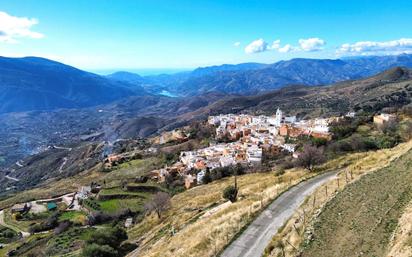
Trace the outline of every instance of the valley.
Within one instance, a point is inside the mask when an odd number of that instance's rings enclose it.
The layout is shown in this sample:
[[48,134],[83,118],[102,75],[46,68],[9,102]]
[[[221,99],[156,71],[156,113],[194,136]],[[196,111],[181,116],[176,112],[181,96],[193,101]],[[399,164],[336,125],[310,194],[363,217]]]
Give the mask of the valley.
[[[136,90],[132,84],[137,82],[147,94],[134,95],[89,107],[2,113],[0,119],[3,125],[0,129],[1,142],[0,207],[2,211],[2,230],[10,230],[10,236],[0,253],[12,256],[30,255],[39,256],[79,256],[94,248],[92,238],[117,233],[120,241],[110,246],[120,256],[238,256],[236,245],[252,230],[267,235],[258,243],[249,240],[250,246],[243,253],[272,256],[282,253],[292,257],[298,252],[308,256],[319,256],[320,252],[333,255],[336,243],[322,237],[328,233],[337,207],[327,210],[328,206],[343,204],[346,191],[363,193],[368,177],[398,167],[398,159],[406,160],[399,167],[406,167],[412,131],[411,115],[412,73],[408,68],[396,67],[369,77],[326,85],[291,85],[249,96],[219,89],[186,96],[171,97],[154,95],[162,90],[174,91],[164,85],[159,90],[144,81],[149,78],[119,73],[107,77],[113,81],[128,80],[128,90]],[[197,79],[218,72],[256,72],[269,67],[250,63],[241,67],[229,66],[193,71]],[[384,239],[389,246],[388,236],[396,231],[392,229],[377,239],[371,238],[367,251],[374,251],[380,257],[389,248],[377,249],[376,244]],[[311,210],[307,206],[314,194],[326,187],[332,190],[325,198],[319,197]],[[265,217],[279,217],[262,232],[256,224]],[[312,214],[291,225],[299,210]],[[390,175],[386,180],[396,179],[395,184],[407,181],[405,175],[399,177]],[[289,197],[294,191],[301,192],[292,205]],[[287,206],[282,214],[278,213],[277,203]],[[401,218],[403,209],[399,208],[394,221]],[[183,79],[188,76],[186,71],[175,78]],[[342,222],[342,237],[348,233]],[[336,179],[343,184],[334,190]],[[307,239],[305,230],[316,236]],[[349,216],[354,216],[353,212],[346,206]],[[343,248],[350,248],[339,239]]]
[[0,256],[11,257],[412,257],[412,50],[411,19],[412,1],[240,1],[130,0],[112,1],[90,0],[2,0],[0,7]]

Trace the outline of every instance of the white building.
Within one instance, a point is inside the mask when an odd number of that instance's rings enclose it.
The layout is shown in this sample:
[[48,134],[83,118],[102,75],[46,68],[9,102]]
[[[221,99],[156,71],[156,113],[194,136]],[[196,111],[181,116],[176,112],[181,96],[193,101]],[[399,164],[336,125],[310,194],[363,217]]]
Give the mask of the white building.
[[281,147],[285,150],[286,150],[291,153],[294,153],[296,148],[296,144],[282,144]]
[[197,173],[197,181],[199,184],[203,183],[203,179],[205,175],[206,171],[204,170],[203,170]]
[[282,123],[283,115],[282,111],[278,108],[276,112],[275,118],[275,122],[274,124],[279,127],[280,127],[281,123]]

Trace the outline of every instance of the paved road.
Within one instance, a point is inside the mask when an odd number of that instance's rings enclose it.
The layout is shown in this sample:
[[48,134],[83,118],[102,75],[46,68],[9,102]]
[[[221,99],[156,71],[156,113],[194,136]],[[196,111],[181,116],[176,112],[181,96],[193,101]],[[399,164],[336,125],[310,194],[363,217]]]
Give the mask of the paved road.
[[259,257],[263,255],[264,250],[269,243],[271,239],[277,232],[280,227],[294,214],[298,207],[302,204],[306,197],[312,193],[315,189],[325,182],[335,177],[339,171],[334,171],[319,175],[307,181],[301,183],[287,191],[278,198],[264,211],[257,217],[241,235],[241,236],[229,245],[221,255],[221,257]]

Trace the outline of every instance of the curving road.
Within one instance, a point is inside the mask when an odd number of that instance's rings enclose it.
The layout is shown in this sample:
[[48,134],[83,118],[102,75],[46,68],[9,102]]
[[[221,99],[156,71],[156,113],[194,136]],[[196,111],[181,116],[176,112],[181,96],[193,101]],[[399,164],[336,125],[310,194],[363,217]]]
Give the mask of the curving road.
[[228,246],[220,256],[223,257],[258,257],[262,255],[266,247],[269,243],[272,237],[276,234],[278,230],[294,213],[303,202],[307,196],[311,194],[315,189],[327,181],[335,177],[339,171],[334,171],[322,174],[301,183],[293,187],[284,193],[278,198],[250,224],[246,230],[233,242]]

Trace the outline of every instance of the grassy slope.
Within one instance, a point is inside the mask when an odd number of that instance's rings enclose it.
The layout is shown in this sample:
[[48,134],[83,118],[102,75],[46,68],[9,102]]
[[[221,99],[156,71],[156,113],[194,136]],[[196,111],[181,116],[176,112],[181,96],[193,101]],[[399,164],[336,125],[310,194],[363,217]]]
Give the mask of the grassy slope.
[[308,257],[313,256],[320,257],[325,256],[330,257],[337,256],[385,256],[391,236],[395,229],[405,207],[412,197],[412,149],[404,155],[387,167],[372,173],[364,176],[356,182],[347,186],[342,192],[336,195],[325,207],[314,226],[314,240],[309,243],[305,249],[302,256]]
[[[260,173],[246,175],[238,177],[241,199],[236,203],[227,205],[221,196],[224,188],[233,183],[233,177],[220,180],[207,185],[194,188],[172,197],[172,207],[160,221],[155,216],[149,216],[129,231],[129,239],[134,240],[142,240],[142,246],[140,256],[212,256],[226,245],[229,240],[249,221],[254,213],[260,210],[261,202],[265,205],[282,190],[288,186],[291,178],[292,183],[296,183],[306,174],[303,170],[293,172],[289,172],[281,176],[281,180],[272,173]],[[209,216],[200,218],[206,213],[218,206],[223,207]],[[173,229],[176,233],[173,237],[171,234]],[[210,238],[218,238],[216,242]]]
[[350,183],[354,182],[364,175],[390,165],[390,163],[406,153],[412,148],[412,141],[401,144],[391,149],[386,149],[375,151],[354,154],[349,155],[355,160],[338,174],[338,178],[328,182],[321,186],[310,196],[306,200],[286,224],[281,228],[268,246],[265,251],[265,256],[280,256],[290,257],[299,255],[300,248],[304,246],[308,241],[308,237],[312,234],[313,224],[316,220],[317,216],[322,210],[325,204],[332,199]]
[[408,257],[412,256],[412,221],[411,223],[412,217],[412,201],[411,201],[402,216],[398,222],[398,226],[391,241],[389,248],[390,249],[387,255],[389,257],[393,256],[400,257]]
[[[155,216],[148,216],[140,223],[128,231],[130,241],[138,241],[140,246],[139,251],[129,256],[212,256],[221,251],[247,223],[281,192],[290,186],[289,180],[294,184],[308,176],[314,175],[300,169],[287,171],[283,176],[277,176],[273,173],[256,173],[238,177],[238,183],[240,187],[240,200],[233,204],[224,204],[222,197],[222,191],[228,185],[233,183],[233,178],[226,178],[207,185],[199,186],[172,197],[172,207],[160,221]],[[326,163],[320,168],[322,171],[333,170],[348,166],[367,156],[367,152],[360,154],[350,154]],[[176,234],[171,236],[172,229]],[[203,216],[208,212],[209,216]],[[218,210],[213,212],[209,210]]]

